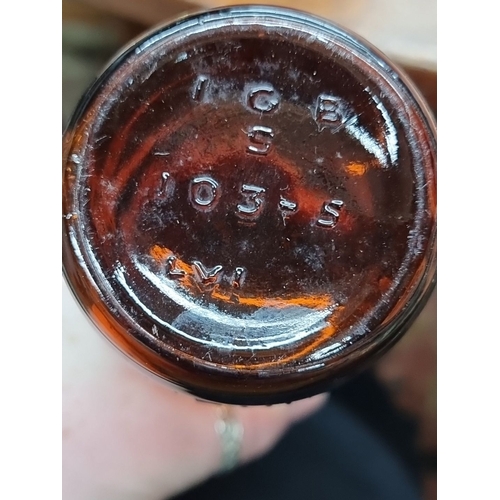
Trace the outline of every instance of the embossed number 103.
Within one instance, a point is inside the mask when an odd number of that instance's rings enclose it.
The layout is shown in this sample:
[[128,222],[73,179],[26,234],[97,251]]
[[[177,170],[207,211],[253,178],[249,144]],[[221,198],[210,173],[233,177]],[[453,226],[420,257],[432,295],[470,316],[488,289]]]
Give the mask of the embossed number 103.
[[[191,179],[188,196],[191,204],[196,210],[206,213],[215,209],[221,199],[222,191],[220,184],[210,176],[202,175]],[[239,191],[240,197],[234,206],[236,216],[245,221],[252,222],[257,220],[263,212],[266,204],[266,188],[250,184],[242,184]],[[325,228],[332,228],[337,225],[344,203],[340,200],[333,199],[324,202],[316,220],[317,226]],[[297,202],[280,195],[280,200],[276,208],[284,223],[300,209]],[[163,172],[162,177],[163,182],[159,193],[172,193],[173,181],[167,172]]]
[[[204,212],[211,212],[217,205],[221,196],[221,187],[214,179],[208,176],[200,176],[191,180],[189,188],[189,198],[193,207],[199,211]],[[265,189],[258,186],[247,184],[243,184],[240,189],[241,199],[236,205],[235,212],[237,216],[244,220],[256,220],[261,214],[263,210],[265,201]]]

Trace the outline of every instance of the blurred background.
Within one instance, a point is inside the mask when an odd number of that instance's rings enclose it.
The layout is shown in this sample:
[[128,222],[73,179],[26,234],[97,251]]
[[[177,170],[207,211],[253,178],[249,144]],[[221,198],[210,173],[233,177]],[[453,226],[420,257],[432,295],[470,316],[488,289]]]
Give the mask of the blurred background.
[[[423,500],[434,500],[436,495],[436,295],[435,292],[423,312],[405,337],[368,372],[345,385],[335,396],[386,442],[404,460],[410,461],[420,483]],[[64,128],[78,100],[95,77],[114,54],[126,43],[150,27],[186,12],[228,5],[252,3],[248,1],[195,0],[63,0],[62,46],[63,56],[63,113],[62,120]],[[304,10],[331,20],[359,34],[384,52],[404,69],[416,84],[432,110],[436,115],[436,0],[275,0],[267,3]],[[385,398],[398,414],[398,419],[392,420],[378,403]],[[414,452],[410,458],[404,455],[409,448]]]

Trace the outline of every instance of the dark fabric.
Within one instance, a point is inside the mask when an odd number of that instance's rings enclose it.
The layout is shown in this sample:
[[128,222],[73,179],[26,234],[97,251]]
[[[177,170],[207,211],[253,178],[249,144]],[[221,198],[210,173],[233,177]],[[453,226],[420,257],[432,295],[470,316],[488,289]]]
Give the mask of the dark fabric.
[[367,426],[384,441],[391,451],[401,460],[415,482],[419,482],[421,463],[421,458],[417,453],[416,442],[417,430],[417,422],[410,416],[402,413],[394,407],[389,393],[386,387],[377,381],[372,371],[366,371],[337,389],[331,394],[334,401],[351,411]]
[[263,458],[227,474],[213,478],[201,485],[177,497],[176,500],[269,500],[416,500],[420,499],[415,470],[411,467],[416,462],[412,438],[414,426],[410,425],[391,407],[389,398],[371,375],[365,375],[333,393],[328,404],[315,415],[293,427],[277,446]]

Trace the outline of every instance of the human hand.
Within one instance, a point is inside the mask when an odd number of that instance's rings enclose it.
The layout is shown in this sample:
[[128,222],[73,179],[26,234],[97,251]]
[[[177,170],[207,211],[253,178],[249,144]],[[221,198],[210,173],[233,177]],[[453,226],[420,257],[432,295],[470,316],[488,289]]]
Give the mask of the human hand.
[[[220,467],[222,448],[214,426],[219,417],[219,406],[199,401],[189,395],[176,391],[158,379],[141,370],[123,356],[104,339],[87,320],[64,283],[63,288],[63,499],[68,500],[161,500],[197,484],[217,472]],[[270,407],[233,407],[234,415],[243,424],[244,432],[240,456],[240,464],[258,457],[270,449],[290,425],[312,413],[327,399],[322,395],[287,405],[277,405]]]

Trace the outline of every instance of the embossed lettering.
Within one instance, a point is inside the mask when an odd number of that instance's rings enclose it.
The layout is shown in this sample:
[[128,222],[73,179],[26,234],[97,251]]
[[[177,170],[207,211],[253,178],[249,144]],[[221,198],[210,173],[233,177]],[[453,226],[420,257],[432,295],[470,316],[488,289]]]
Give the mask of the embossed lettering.
[[192,98],[195,100],[200,101],[202,100],[209,81],[207,76],[199,76],[194,85],[192,93]]
[[318,126],[319,131],[328,128],[335,132],[341,129],[347,121],[349,117],[349,109],[344,100],[339,97],[323,94],[318,97],[315,112],[315,120]]
[[189,194],[192,205],[199,211],[208,212],[214,209],[218,202],[220,197],[220,186],[215,180],[207,176],[201,176],[193,179],[190,185]]
[[175,186],[175,182],[174,180],[168,172],[162,172],[161,177],[161,184],[158,193],[159,196],[163,196],[170,197],[173,193]]
[[245,268],[241,267],[236,267],[236,268],[233,275],[231,283],[234,288],[239,289],[241,288],[244,282],[246,276],[246,272]]
[[169,277],[173,279],[179,279],[184,277],[186,273],[182,270],[176,268],[176,263],[177,259],[174,255],[170,255],[172,256],[169,256],[166,262],[166,269],[168,276]]
[[294,212],[297,211],[298,206],[297,203],[288,200],[281,196],[280,197],[280,201],[279,203],[280,209]]
[[223,268],[220,264],[208,270],[200,261],[193,261],[193,269],[198,282],[206,288],[209,288],[216,284],[220,276],[220,274]]
[[271,147],[272,141],[274,137],[274,133],[272,129],[268,127],[257,125],[251,128],[247,133],[249,139],[252,144],[247,146],[247,152],[260,155],[267,155]]
[[280,195],[280,198],[279,207],[283,221],[283,222],[286,226],[286,221],[288,217],[298,211],[298,204],[294,202],[287,199]]
[[333,200],[324,203],[322,209],[320,218],[317,221],[317,225],[327,228],[332,228],[336,226],[340,215],[340,211],[344,205],[343,201],[339,200]]
[[265,192],[264,188],[252,185],[243,184],[241,188],[241,193],[244,198],[244,203],[237,204],[237,214],[240,218],[248,220],[254,220],[260,216],[264,208],[264,200],[263,196]]
[[250,108],[261,113],[269,113],[274,111],[278,108],[280,100],[279,95],[271,85],[267,84],[260,84],[249,90],[247,97],[247,103]]

